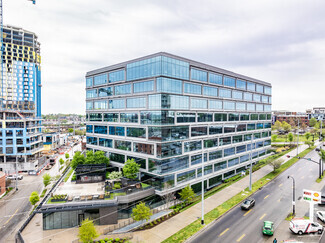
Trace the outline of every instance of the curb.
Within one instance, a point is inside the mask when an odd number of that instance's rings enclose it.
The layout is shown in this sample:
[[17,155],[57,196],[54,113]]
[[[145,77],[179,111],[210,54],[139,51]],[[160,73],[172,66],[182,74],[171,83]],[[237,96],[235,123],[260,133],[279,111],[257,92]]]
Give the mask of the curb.
[[[242,203],[245,199],[254,195],[255,194],[264,187],[266,186],[275,179],[288,169],[299,161],[299,159],[297,162],[293,164],[285,170],[283,171],[272,179],[273,180],[268,181],[266,184],[259,188],[253,193],[247,197],[245,198],[237,204],[232,207],[227,211],[223,214],[218,217],[211,222],[193,235],[184,241],[185,242],[190,242],[190,241],[195,239],[199,233],[204,233],[208,228],[213,226],[214,223],[225,215],[227,214],[236,207]],[[223,203],[217,206],[217,207],[221,205],[226,202],[223,202]],[[259,179],[259,180],[263,178],[264,176],[263,177]],[[309,152],[309,153],[313,151],[313,150]],[[194,220],[191,224],[194,222],[195,222]],[[287,163],[289,161],[288,159]],[[285,161],[284,165],[286,163]],[[210,210],[212,211],[213,210],[215,209]],[[238,194],[234,195],[235,196]],[[185,226],[186,227],[189,225]],[[210,211],[209,212],[206,213],[209,213]]]

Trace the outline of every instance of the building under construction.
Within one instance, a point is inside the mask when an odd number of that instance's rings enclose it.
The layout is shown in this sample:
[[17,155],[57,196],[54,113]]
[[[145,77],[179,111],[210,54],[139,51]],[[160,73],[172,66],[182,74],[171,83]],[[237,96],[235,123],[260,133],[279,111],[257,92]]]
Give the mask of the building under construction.
[[41,61],[40,52],[40,45],[36,34],[18,27],[8,26],[3,26],[3,39],[0,92],[1,92],[0,99],[1,104],[0,119],[0,170],[9,173],[13,173],[16,169],[19,171],[38,171],[38,163],[37,158],[39,157],[43,147],[41,124],[41,72],[40,65]]

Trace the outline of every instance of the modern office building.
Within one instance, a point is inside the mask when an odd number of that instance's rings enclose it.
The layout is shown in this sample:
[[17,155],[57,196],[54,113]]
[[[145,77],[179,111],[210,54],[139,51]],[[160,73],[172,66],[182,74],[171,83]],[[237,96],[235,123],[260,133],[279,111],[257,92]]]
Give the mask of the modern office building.
[[[8,26],[4,26],[3,31],[3,41],[2,62],[0,90],[1,94],[0,105],[1,110],[0,115],[0,170],[4,171],[7,173],[13,173],[16,169],[20,171],[33,171],[37,170],[37,160],[43,147],[41,127],[41,72],[40,65],[41,61],[40,54],[40,45],[36,34],[18,27]],[[17,159],[18,163],[15,163]]]
[[202,157],[204,157],[204,177],[206,189],[212,187],[248,168],[250,164],[250,157],[254,163],[266,156],[270,147],[271,125],[271,84],[222,69],[166,53],[162,52],[118,64],[91,71],[86,74],[86,99],[87,149],[106,151],[112,165],[121,168],[127,159],[133,159],[141,165],[141,180],[155,186],[157,195],[162,195],[167,191],[180,189],[190,184],[199,190],[202,179]]

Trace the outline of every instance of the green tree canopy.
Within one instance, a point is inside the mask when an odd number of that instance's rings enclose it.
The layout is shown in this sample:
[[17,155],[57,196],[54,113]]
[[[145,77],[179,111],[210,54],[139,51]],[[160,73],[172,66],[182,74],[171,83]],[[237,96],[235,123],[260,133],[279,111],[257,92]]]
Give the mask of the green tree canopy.
[[135,162],[134,159],[128,159],[123,168],[123,172],[124,176],[130,179],[136,179],[138,176],[140,165]]
[[184,188],[183,188],[179,194],[180,195],[182,200],[186,202],[190,201],[195,195],[194,191],[193,190],[190,186],[191,185],[188,185]]
[[309,139],[311,136],[312,135],[308,132],[305,134],[306,140],[310,140]]
[[305,144],[309,146],[309,148],[313,146],[314,146],[314,142],[312,141],[305,141]]
[[274,171],[275,171],[280,168],[281,164],[285,161],[283,159],[279,159],[277,160],[272,161],[268,164],[271,166],[272,166]]
[[67,153],[65,155],[66,160],[67,159],[71,156]]
[[282,123],[282,127],[286,132],[290,132],[291,130],[291,125],[284,121]]
[[30,203],[34,206],[40,199],[40,198],[37,191],[33,191],[35,192],[32,192],[29,199]]
[[109,179],[111,180],[118,179],[122,177],[122,172],[114,171],[112,171],[108,176]]
[[51,179],[51,176],[47,173],[43,175],[43,183],[46,188],[50,183]]
[[273,126],[274,128],[275,129],[279,131],[280,129],[281,131],[282,125],[280,121],[276,121]]
[[292,142],[294,137],[292,133],[290,132],[288,135],[288,139],[290,143]]
[[83,243],[92,243],[95,238],[99,236],[99,235],[94,225],[93,220],[91,220],[88,218],[86,218],[86,219],[82,221],[81,225],[79,228],[79,233],[78,235],[80,239]]
[[81,164],[85,164],[85,160],[86,162],[84,155],[79,151],[77,151],[74,155],[73,160],[71,162],[71,166],[74,170],[77,166],[77,165]]
[[271,137],[271,141],[274,142],[276,141],[277,137],[276,133],[275,135],[274,133]]
[[309,125],[310,127],[314,127],[316,125],[317,121],[314,117],[309,120]]
[[74,129],[72,128],[68,128],[68,133],[73,133]]
[[61,166],[64,162],[64,161],[61,157],[59,161],[60,163]]
[[136,205],[137,206],[133,208],[132,211],[131,217],[135,220],[138,221],[146,220],[147,221],[149,220],[151,215],[152,215],[152,212],[151,212],[149,207],[145,205],[145,203],[144,202],[140,202],[140,203]]
[[104,151],[96,151],[94,154],[95,163],[98,164],[106,164],[108,167],[109,163],[109,158],[107,158]]

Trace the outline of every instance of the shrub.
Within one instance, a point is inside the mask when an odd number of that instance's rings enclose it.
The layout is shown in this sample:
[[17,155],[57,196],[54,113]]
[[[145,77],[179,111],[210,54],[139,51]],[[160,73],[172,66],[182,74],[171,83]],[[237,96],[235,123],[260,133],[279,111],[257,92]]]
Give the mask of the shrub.
[[153,221],[154,225],[157,225],[157,221],[155,220]]
[[100,240],[100,243],[105,243],[105,240]]
[[107,238],[104,239],[106,242],[110,240]]
[[161,219],[159,218],[158,217],[157,222],[160,223]]
[[115,238],[115,241],[118,242],[121,240],[119,238]]

